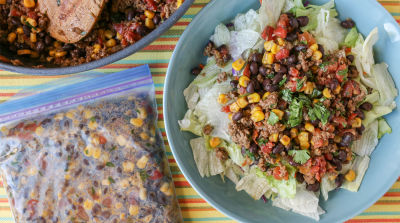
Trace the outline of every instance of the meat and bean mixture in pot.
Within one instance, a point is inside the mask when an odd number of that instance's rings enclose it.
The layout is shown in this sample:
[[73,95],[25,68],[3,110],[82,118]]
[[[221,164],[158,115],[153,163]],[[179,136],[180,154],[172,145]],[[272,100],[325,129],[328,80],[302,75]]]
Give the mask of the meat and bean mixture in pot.
[[[243,154],[251,165],[256,165],[266,174],[272,176],[278,180],[287,180],[289,176],[288,166],[294,167],[296,171],[296,179],[301,183],[305,182],[309,191],[318,191],[322,177],[326,175],[335,180],[336,186],[340,187],[345,180],[352,181],[355,177],[352,170],[347,173],[340,173],[342,166],[351,162],[354,157],[351,148],[352,142],[360,138],[364,129],[362,122],[364,118],[364,111],[372,110],[372,105],[367,102],[363,103],[366,93],[357,80],[359,73],[353,62],[354,57],[351,53],[351,49],[345,46],[334,52],[325,52],[323,48],[309,32],[302,32],[300,28],[307,25],[309,21],[308,16],[301,16],[297,18],[291,13],[285,13],[280,16],[276,28],[267,26],[262,33],[262,38],[266,40],[262,51],[253,50],[247,60],[240,58],[233,62],[232,68],[243,75],[234,77],[231,83],[233,90],[228,93],[219,95],[218,102],[224,105],[222,111],[228,113],[231,121],[228,127],[230,136],[233,142],[241,146]],[[230,60],[229,49],[224,45],[216,48],[213,42],[209,42],[205,49],[204,55],[214,56],[219,66],[223,67]],[[340,24],[345,28],[350,28],[354,27],[354,22],[349,19]],[[197,75],[201,73],[201,68],[197,67],[192,70],[192,74]],[[227,75],[222,73],[217,77],[222,79]]]
[[139,95],[128,99],[118,98],[89,105],[81,106],[28,121],[21,122],[1,128],[2,139],[0,146],[2,152],[9,151],[11,156],[1,164],[2,174],[16,222],[114,222],[136,222],[151,223],[168,222],[173,223],[182,221],[175,195],[173,184],[163,149],[163,141],[155,127],[156,113],[152,108],[152,101]]
[[[114,53],[136,42],[153,30],[164,21],[170,17],[182,3],[182,0],[109,0],[93,29],[85,38],[78,42],[73,44],[59,42],[52,38],[46,30],[48,26],[50,18],[40,12],[36,0],[4,0],[0,2],[0,44],[7,46],[9,50],[20,56],[26,57],[37,61],[37,67],[43,67],[43,64],[52,64],[56,66],[73,66],[99,59]],[[10,60],[4,56],[0,56],[0,60],[4,62],[9,62],[15,65],[23,66],[23,63],[18,59]]]

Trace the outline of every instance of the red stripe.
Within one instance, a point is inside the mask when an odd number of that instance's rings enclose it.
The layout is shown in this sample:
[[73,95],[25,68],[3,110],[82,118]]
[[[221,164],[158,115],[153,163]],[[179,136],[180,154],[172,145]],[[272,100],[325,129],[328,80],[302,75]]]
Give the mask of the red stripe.
[[185,212],[196,211],[217,211],[213,208],[192,208],[184,209],[186,208],[181,208],[181,211],[187,211]]
[[156,40],[158,41],[177,41],[180,39],[177,37],[169,37],[167,38],[161,37]]
[[200,198],[192,198],[188,199],[178,199],[179,203],[206,203],[206,201]]
[[[140,64],[112,64],[105,66],[100,69],[118,69],[131,68],[136,67],[142,65]],[[149,64],[149,67],[152,68],[167,68],[168,66],[168,64],[166,63],[159,63],[155,64]]]
[[393,197],[400,196],[400,192],[388,192],[383,195],[386,197]]
[[398,3],[394,2],[380,2],[380,4],[385,5],[400,5],[400,3],[396,2]]
[[400,202],[391,202],[379,201],[374,204],[375,205],[400,205]]
[[189,182],[185,181],[174,181],[175,188],[176,187],[190,187],[190,186]]
[[168,159],[169,163],[175,163],[177,162],[173,159]]
[[176,45],[150,45],[142,49],[145,51],[148,50],[168,50],[166,51],[172,50],[170,51],[174,50],[175,46]]
[[347,223],[359,223],[376,222],[380,223],[387,222],[400,222],[400,221],[399,217],[398,219],[354,219],[344,222]]
[[177,26],[175,25],[180,26],[186,26],[191,22],[185,22],[181,21],[183,22],[178,22],[174,25]]
[[7,203],[8,201],[8,199],[6,198],[1,198],[0,201],[0,203]]
[[5,97],[10,97],[16,94],[14,93],[0,93],[0,96]]

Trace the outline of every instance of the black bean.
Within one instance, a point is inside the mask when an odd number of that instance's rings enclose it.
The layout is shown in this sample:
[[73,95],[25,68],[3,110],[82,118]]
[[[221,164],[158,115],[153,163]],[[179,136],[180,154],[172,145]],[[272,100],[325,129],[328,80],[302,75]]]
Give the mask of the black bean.
[[261,89],[261,86],[259,81],[255,79],[253,81],[254,85],[254,89],[257,91]]
[[330,162],[337,168],[334,168],[338,171],[341,171],[342,170],[342,166],[341,161],[336,158],[333,158]]
[[250,152],[252,153],[256,153],[258,149],[258,146],[256,144],[252,144],[249,149]]
[[131,21],[135,18],[135,13],[133,9],[131,8],[127,10],[126,13],[126,20]]
[[291,32],[287,34],[286,39],[287,41],[292,42],[296,40],[297,38],[297,33],[295,32]]
[[256,75],[258,74],[259,70],[259,68],[257,62],[252,62],[250,65],[250,70],[251,74]]
[[246,88],[247,93],[254,93],[254,85],[255,85],[253,81],[250,81]]
[[191,74],[194,75],[199,75],[201,72],[201,68],[197,67],[195,67],[191,70]]
[[297,17],[297,20],[300,26],[300,27],[304,27],[305,26],[309,23],[309,19],[308,16],[299,16],[301,17]]
[[307,48],[305,44],[300,44],[296,46],[295,47],[296,52],[297,51],[301,51],[306,49]]
[[342,141],[338,144],[341,146],[346,147],[350,146],[350,145],[353,140],[353,134],[349,132],[345,132],[347,133],[344,133],[342,137]]
[[11,23],[16,26],[20,25],[21,23],[21,19],[20,21],[19,17],[11,17]]
[[239,112],[234,113],[232,116],[232,120],[235,121],[239,121],[243,116],[242,112],[239,111]]
[[320,44],[318,44],[318,49],[322,54],[323,57],[324,55],[324,47]]
[[38,34],[39,38],[44,38],[46,34],[45,32],[39,32]]
[[50,36],[47,35],[45,38],[45,44],[48,46],[52,44],[53,40]]
[[356,129],[359,134],[362,135],[362,134],[365,129],[364,125],[360,125],[362,126]]
[[306,187],[307,190],[309,191],[318,192],[318,191],[320,188],[320,184],[317,180],[314,184],[308,184]]
[[87,159],[83,159],[83,163],[86,165],[89,165],[89,161]]
[[348,60],[352,63],[354,60],[354,55],[348,55],[346,56],[347,60]]
[[362,121],[363,119],[364,121],[365,117],[364,113],[361,109],[357,108],[354,113],[357,114],[357,115]]
[[156,26],[157,25],[161,22],[161,17],[159,15],[155,15],[153,18],[153,22]]
[[23,27],[23,31],[25,35],[25,36],[29,37],[31,32],[31,28],[29,26],[25,25]]
[[287,60],[287,63],[291,64],[295,64],[297,61],[297,59],[295,55],[290,55]]
[[289,22],[290,26],[294,29],[298,28],[299,24],[297,19],[293,17],[294,18],[291,18]]
[[[293,166],[299,166],[299,164],[293,160],[294,159],[290,156],[289,155],[288,160],[289,164]],[[298,173],[295,175],[300,174],[302,173]]]
[[36,51],[41,52],[45,49],[45,43],[42,41],[38,41],[36,44]]
[[317,83],[316,86],[317,90],[321,91],[325,88],[324,85],[321,85]]
[[345,151],[341,149],[342,150],[339,150],[337,157],[341,162],[342,162],[346,161],[347,157],[347,155],[346,151]]
[[296,177],[297,183],[298,181],[301,185],[304,181],[304,177],[303,174],[302,174],[299,172],[296,173]]
[[337,188],[341,187],[344,181],[344,176],[343,174],[339,174],[336,178],[335,180],[335,184]]
[[287,73],[288,70],[286,66],[282,64],[281,63],[278,73],[282,73],[283,74]]
[[291,133],[290,135],[290,130],[289,129],[285,129],[283,132],[283,135],[286,135],[290,137]]
[[263,87],[265,91],[272,92],[277,91],[279,89],[278,85],[272,84],[267,84],[269,85],[264,85]]
[[368,111],[372,110],[373,106],[372,104],[368,102],[364,102],[364,103],[360,105],[360,108],[366,111]]
[[314,126],[318,126],[319,124],[319,120],[317,119],[313,120],[311,120],[311,124]]
[[267,74],[267,68],[263,66],[260,66],[259,69],[259,73],[264,76],[268,75]]
[[329,88],[333,91],[339,86],[339,83],[337,79],[335,77],[334,80],[333,78],[329,84]]
[[274,154],[278,154],[282,152],[283,150],[284,152],[284,146],[280,143],[279,143],[273,148],[272,153]]
[[237,88],[238,82],[238,80],[232,80],[231,79],[230,84],[232,87],[233,88]]
[[271,79],[266,78],[266,79],[263,80],[263,87],[264,89],[266,85],[271,85],[272,82]]
[[254,62],[260,63],[262,60],[262,54],[256,52],[254,53],[253,53],[251,57],[251,61]]
[[65,44],[62,48],[64,49],[62,50],[70,51],[74,49],[76,47],[72,44]]
[[343,28],[349,29],[354,27],[355,25],[354,21],[351,19],[350,18],[346,19],[345,21],[343,21],[340,23]]
[[144,36],[147,34],[147,30],[145,26],[141,25],[137,27],[136,30],[136,31],[139,35]]
[[272,83],[275,85],[280,83],[280,80],[281,82],[283,78],[283,74],[281,73],[279,73],[275,75],[272,79]]

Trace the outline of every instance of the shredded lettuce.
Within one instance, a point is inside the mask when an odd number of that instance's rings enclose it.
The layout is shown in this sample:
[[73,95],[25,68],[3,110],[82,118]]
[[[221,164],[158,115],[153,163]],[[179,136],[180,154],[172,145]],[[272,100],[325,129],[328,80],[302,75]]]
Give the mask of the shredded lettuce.
[[328,176],[324,176],[321,181],[321,193],[325,201],[328,200],[328,193],[336,188],[334,181],[329,180],[329,178]]
[[392,131],[391,127],[389,125],[385,119],[383,118],[379,118],[378,125],[378,136],[376,136],[380,139],[383,135],[387,133],[390,134]]
[[368,125],[372,123],[374,120],[387,114],[391,113],[395,106],[395,104],[393,104],[389,106],[381,106],[375,105],[371,111],[365,113],[365,118],[362,122],[364,126],[368,127]]
[[232,58],[235,60],[242,57],[241,56],[242,54],[245,50],[253,48],[260,38],[260,34],[258,32],[249,29],[238,31],[231,31],[230,34],[230,39],[229,48]]
[[231,160],[236,164],[242,167],[243,163],[244,163],[245,159],[241,152],[241,147],[234,143],[229,143],[226,147],[226,149],[229,155]]
[[[243,176],[243,172],[238,165],[234,164],[232,160],[231,161],[230,159],[225,162],[225,170],[222,174],[222,176],[226,176],[229,179],[235,184],[236,184],[240,181],[240,177]],[[223,178],[222,178],[223,180],[225,179]]]
[[356,153],[357,155],[362,156],[369,156],[375,148],[378,143],[378,122],[379,121],[375,120],[368,126],[367,126],[360,139],[353,142],[352,147],[352,151]]
[[356,178],[353,182],[345,181],[341,187],[342,188],[346,189],[353,192],[357,192],[361,184],[363,178],[367,169],[368,169],[370,158],[367,156],[357,156],[355,159],[351,169],[356,172]]
[[343,44],[344,45],[348,47],[354,47],[358,38],[359,34],[356,27],[353,27],[346,36],[344,41]]
[[274,27],[276,24],[279,18],[283,8],[285,4],[285,0],[263,0],[261,4],[261,6],[259,10],[259,22],[262,29],[269,25]]
[[255,171],[256,175],[260,178],[265,178],[268,182],[269,186],[271,187],[274,192],[278,193],[279,197],[286,198],[294,198],[296,194],[296,187],[297,183],[295,178],[294,177],[295,171],[291,168],[287,166],[287,168],[289,172],[289,179],[287,180],[278,180],[273,177],[274,176],[266,175],[266,173],[261,171],[258,167],[256,167],[251,170]]
[[252,9],[249,10],[249,11],[244,14],[238,14],[233,21],[234,25],[236,31],[249,30],[247,29],[260,33],[261,31],[260,23],[258,22],[258,18],[259,16],[257,12]]
[[217,47],[221,46],[222,45],[227,45],[230,41],[230,33],[228,29],[225,25],[221,23],[222,24],[217,25],[215,29],[214,35],[211,36],[210,39],[216,46]]
[[394,99],[398,96],[398,92],[396,88],[393,80],[387,69],[388,66],[384,63],[379,63],[381,64],[376,64],[372,65],[372,76],[374,77],[376,85],[376,90],[379,90],[380,100],[379,99],[380,105],[386,106],[390,106],[393,103]]
[[202,133],[203,126],[204,126],[206,122],[205,117],[199,117],[192,111],[194,110],[189,109],[186,113],[183,119],[178,121],[178,123],[182,131],[187,131],[191,132],[196,135],[200,136],[204,133]]
[[263,194],[270,190],[269,182],[266,178],[260,177],[253,171],[250,171],[250,173],[244,176],[236,185],[236,190],[238,191],[245,190],[253,199],[258,200],[262,197]]
[[332,0],[321,6],[315,5],[310,5],[306,7],[297,7],[295,11],[295,13],[296,17],[303,16],[308,16],[309,20],[309,22],[306,26],[301,28],[303,32],[304,31],[309,31],[314,30],[317,28],[318,24],[318,16],[321,10],[321,9],[328,10],[329,10],[329,16],[333,18],[337,16],[338,14],[335,8],[334,0]]
[[198,86],[194,85],[196,84],[191,83],[183,92],[185,99],[185,100],[187,104],[189,109],[194,109],[196,105],[200,98],[200,95],[198,91]]
[[215,150],[208,150],[205,146],[204,140],[206,140],[202,137],[201,137],[190,140],[190,144],[192,149],[195,162],[199,172],[201,176],[202,177],[206,176],[207,177],[216,175],[221,173],[224,172],[225,168],[222,162],[217,158]]

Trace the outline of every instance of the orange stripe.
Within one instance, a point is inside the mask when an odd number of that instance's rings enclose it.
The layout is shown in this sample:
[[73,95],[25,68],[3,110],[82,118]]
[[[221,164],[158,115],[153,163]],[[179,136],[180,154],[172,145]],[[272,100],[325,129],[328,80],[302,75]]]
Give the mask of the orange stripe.
[[145,51],[148,50],[160,50],[173,51],[175,47],[175,45],[150,45],[142,49]]
[[0,198],[0,203],[8,203],[8,199],[6,198]]
[[392,6],[396,5],[400,5],[400,2],[379,2],[383,5],[392,5]]
[[175,159],[168,159],[169,163],[176,163]]
[[345,222],[346,223],[359,223],[376,222],[380,223],[385,222],[400,222],[400,219],[353,219]]
[[375,205],[400,205],[400,202],[389,202],[379,201],[374,204]]
[[0,93],[0,96],[5,97],[10,97],[16,94],[17,93]]
[[190,23],[188,22],[178,22],[174,25],[181,26],[186,26]]
[[178,199],[179,203],[206,203],[206,201],[200,198],[189,198],[191,199],[187,198],[189,199]]
[[[47,78],[59,78],[62,76],[39,76],[29,75],[25,75],[23,76],[0,76],[0,79],[30,79]],[[4,71],[5,70],[0,70],[0,71]],[[65,75],[64,77],[66,77]]]
[[[118,69],[131,68],[136,67],[142,65],[140,64],[112,64],[105,66],[100,69]],[[149,64],[149,67],[152,68],[167,68],[168,66],[168,64],[166,63],[160,63],[156,64]]]
[[383,195],[386,197],[393,197],[400,196],[400,192],[388,192]]
[[216,211],[216,209],[212,208],[193,208],[187,209],[181,208],[181,211],[185,211],[189,212],[194,211]]
[[189,182],[185,181],[175,181],[174,184],[176,187],[190,187],[190,186]]
[[161,37],[156,40],[158,41],[177,41],[180,39],[177,37]]

